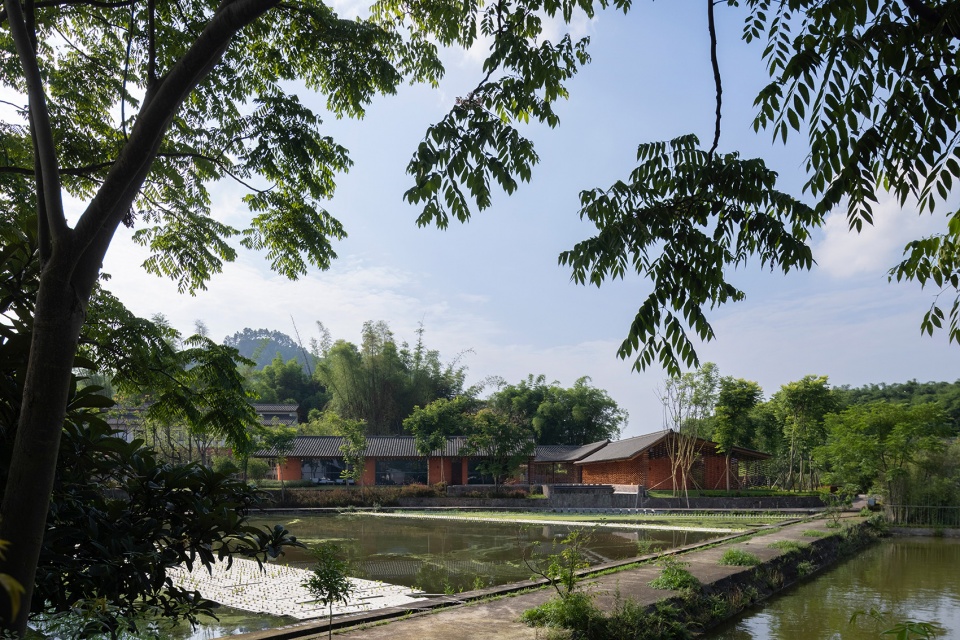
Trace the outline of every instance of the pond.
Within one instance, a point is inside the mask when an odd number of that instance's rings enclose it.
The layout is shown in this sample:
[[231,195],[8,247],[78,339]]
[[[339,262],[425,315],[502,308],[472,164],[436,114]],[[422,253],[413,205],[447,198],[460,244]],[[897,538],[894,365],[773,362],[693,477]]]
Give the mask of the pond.
[[[931,538],[894,538],[885,540],[793,589],[789,590],[706,636],[714,640],[806,640],[811,639],[876,640],[878,633],[905,619],[938,623],[946,632],[944,638],[960,638],[960,540]],[[866,615],[851,624],[851,616],[857,611],[868,611],[872,609],[888,613],[884,622],[878,623]]]
[[[385,518],[371,515],[312,516],[294,518],[285,523],[290,531],[309,547],[325,540],[339,544],[351,562],[352,576],[406,586],[430,593],[457,592],[529,579],[531,571],[522,561],[522,550],[536,543],[539,554],[554,552],[553,547],[575,529],[588,527],[581,525],[530,524],[406,518]],[[626,527],[594,530],[585,551],[590,563],[595,564],[635,557],[639,546],[652,545],[664,549],[706,540],[723,534],[683,531],[643,530]],[[292,549],[280,560],[284,563],[309,569],[313,559],[306,550]]]
[[[388,518],[359,514],[272,517],[251,521],[254,525],[282,523],[308,547],[326,541],[338,543],[351,562],[351,576],[406,586],[435,594],[457,592],[529,579],[532,573],[522,562],[522,549],[538,542],[538,553],[552,553],[555,545],[575,529],[586,528],[582,525],[527,524],[405,518]],[[602,529],[593,533],[585,551],[592,564],[635,557],[640,549],[651,545],[664,549],[706,540],[724,534],[686,531],[640,530],[626,526],[622,529]],[[191,630],[187,625],[175,630],[163,629],[163,637],[173,640],[204,640],[230,634],[263,629],[294,623],[292,619],[267,617],[221,607],[221,624],[213,623]],[[308,551],[292,548],[279,562],[309,569],[313,561]]]

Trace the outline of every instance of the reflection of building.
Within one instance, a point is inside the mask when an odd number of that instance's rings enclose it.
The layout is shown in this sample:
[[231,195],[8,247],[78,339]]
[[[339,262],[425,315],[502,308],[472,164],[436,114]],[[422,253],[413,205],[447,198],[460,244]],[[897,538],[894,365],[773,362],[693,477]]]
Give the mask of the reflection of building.
[[[521,470],[521,481],[533,484],[604,484],[642,486],[651,489],[672,489],[683,484],[671,461],[677,436],[671,432],[659,432],[615,442],[602,441],[580,446],[540,445]],[[424,456],[417,452],[412,436],[369,436],[364,454],[363,485],[433,484],[441,481],[451,485],[490,484],[492,479],[483,477],[477,469],[483,457],[462,455],[466,440],[462,435],[448,438],[444,447]],[[268,450],[257,452],[254,457],[280,459],[284,463],[277,468],[284,480],[311,479],[319,483],[336,482],[345,468],[341,449],[343,438],[336,436],[298,436],[287,453]],[[719,489],[742,487],[750,483],[746,477],[749,464],[770,458],[767,454],[734,446],[729,456],[717,451],[716,443],[696,438],[690,450],[691,465],[687,478],[688,488]]]

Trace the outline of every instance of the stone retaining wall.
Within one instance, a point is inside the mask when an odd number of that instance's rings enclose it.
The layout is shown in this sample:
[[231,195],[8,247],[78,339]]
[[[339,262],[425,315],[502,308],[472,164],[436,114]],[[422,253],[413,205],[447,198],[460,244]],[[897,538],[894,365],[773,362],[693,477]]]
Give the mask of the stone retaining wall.
[[[867,521],[828,536],[811,540],[807,547],[788,552],[753,567],[746,567],[741,571],[704,585],[702,592],[696,597],[676,596],[647,607],[647,613],[662,615],[662,602],[674,606],[676,619],[693,627],[696,633],[706,631],[733,617],[742,611],[795,584],[812,576],[842,559],[850,556],[876,541],[882,534]],[[720,599],[727,603],[725,615],[719,615],[710,605]]]

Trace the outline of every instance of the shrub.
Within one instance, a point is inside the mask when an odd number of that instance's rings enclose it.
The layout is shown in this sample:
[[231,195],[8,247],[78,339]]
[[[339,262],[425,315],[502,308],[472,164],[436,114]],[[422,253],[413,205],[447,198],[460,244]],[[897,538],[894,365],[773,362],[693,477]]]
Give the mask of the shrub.
[[685,589],[696,590],[700,589],[701,584],[699,580],[683,567],[688,565],[674,558],[664,558],[659,564],[662,568],[660,576],[648,584],[655,589],[680,591]]
[[[211,466],[213,470],[219,473],[229,473],[236,474],[238,471],[235,461],[229,456],[214,456],[211,461]],[[256,459],[264,465],[268,467],[265,461]],[[248,462],[248,475],[250,474]]]
[[440,497],[445,495],[445,485],[441,488],[440,484],[432,486],[424,484],[415,483],[401,486],[399,493],[400,497],[409,498],[427,498]]
[[797,569],[798,576],[805,577],[813,573],[816,567],[812,562],[808,561],[802,561],[797,564],[796,570]]
[[[247,462],[247,477],[252,480],[257,481],[263,480],[271,469],[269,463],[265,460],[257,458],[250,458]],[[216,466],[216,461],[214,463]]]
[[589,634],[591,628],[602,625],[603,619],[603,614],[594,604],[590,595],[583,592],[574,592],[562,597],[555,597],[540,606],[524,611],[520,618],[527,624],[537,627],[557,627],[574,630],[584,634]]
[[719,561],[720,565],[745,566],[757,566],[760,562],[760,558],[753,554],[738,548],[730,548],[723,553]]

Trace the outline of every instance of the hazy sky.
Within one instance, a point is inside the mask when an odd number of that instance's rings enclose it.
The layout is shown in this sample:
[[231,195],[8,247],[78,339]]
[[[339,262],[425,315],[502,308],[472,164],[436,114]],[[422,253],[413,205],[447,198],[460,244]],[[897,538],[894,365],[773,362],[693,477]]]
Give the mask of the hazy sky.
[[[416,228],[417,210],[401,200],[411,182],[404,169],[428,125],[442,118],[457,96],[465,95],[480,77],[481,50],[449,56],[447,77],[439,90],[405,86],[397,96],[377,100],[361,122],[325,119],[329,133],[350,150],[356,166],[340,178],[337,194],[326,208],[344,224],[350,237],[335,245],[339,258],[331,269],[291,282],[271,273],[263,256],[245,251],[195,297],[178,295],[175,285],[134,268],[147,255],[132,243],[125,228],[109,251],[104,270],[113,276],[108,287],[138,315],[165,314],[180,331],[189,332],[200,318],[218,340],[245,327],[275,329],[293,335],[292,315],[305,341],[316,334],[315,321],[322,321],[335,337],[358,342],[364,320],[386,320],[400,339],[413,340],[417,323],[424,322],[426,343],[449,361],[463,351],[471,382],[496,374],[513,383],[533,372],[568,386],[585,374],[630,412],[625,437],[661,429],[662,417],[655,391],[666,375],[659,369],[638,373],[614,354],[649,286],[636,276],[598,288],[572,284],[569,270],[557,265],[557,255],[593,232],[577,217],[579,190],[607,186],[630,174],[638,144],[695,132],[707,144],[712,133],[714,107],[704,3],[680,0],[668,3],[639,2],[628,17],[612,12],[574,22],[574,36],[590,35],[593,60],[570,85],[571,99],[558,105],[560,128],[528,127],[522,131],[534,140],[541,158],[532,180],[511,197],[498,194],[491,209],[445,231]],[[722,374],[758,380],[768,397],[783,384],[809,374],[827,374],[834,385],[958,379],[957,348],[940,335],[921,337],[918,325],[934,294],[914,284],[888,284],[885,271],[897,261],[905,241],[944,227],[943,217],[919,216],[887,202],[877,209],[877,225],[858,235],[848,232],[843,215],[833,216],[814,238],[816,266],[811,272],[787,275],[761,271],[756,264],[733,274],[748,300],[709,312],[719,339],[699,349],[702,361],[716,361]],[[781,188],[798,194],[803,181],[804,149],[799,138],[786,147],[751,129],[753,98],[766,81],[760,59],[763,44],[745,45],[740,40],[743,11],[717,6],[724,91],[724,123],[720,151],[739,150],[745,157],[763,156],[781,175]],[[214,214],[240,228],[247,217],[234,184],[215,187]],[[323,102],[304,90],[300,98],[321,110]]]

